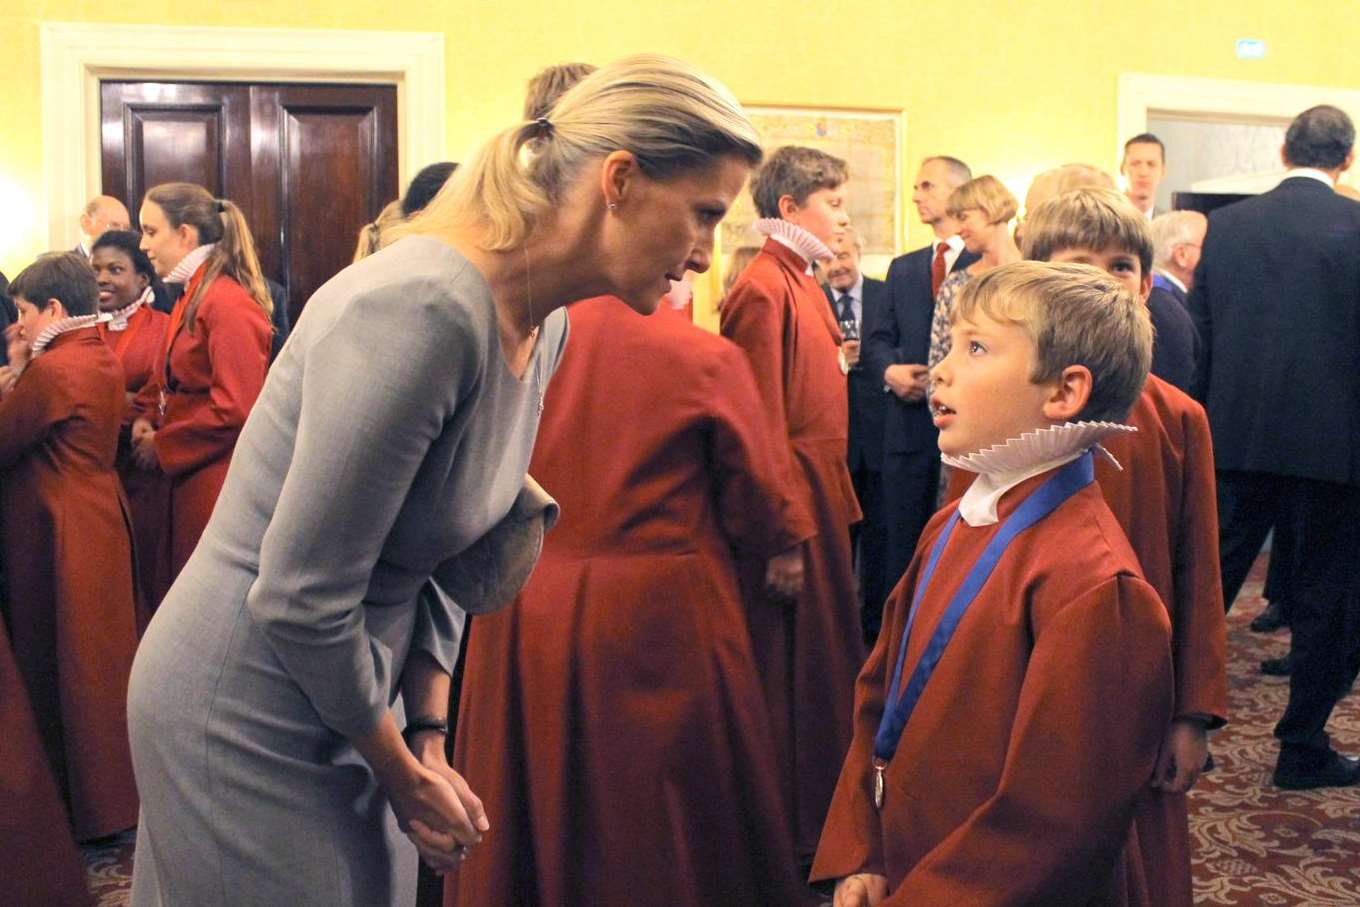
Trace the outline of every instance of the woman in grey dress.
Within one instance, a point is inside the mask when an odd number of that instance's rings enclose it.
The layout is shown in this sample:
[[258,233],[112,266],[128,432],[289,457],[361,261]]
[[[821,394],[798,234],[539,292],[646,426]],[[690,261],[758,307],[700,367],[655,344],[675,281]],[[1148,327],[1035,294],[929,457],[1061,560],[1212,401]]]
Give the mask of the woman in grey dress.
[[388,248],[346,269],[317,292],[281,354],[240,437],[218,504],[200,544],[150,625],[134,665],[129,696],[130,734],[142,808],[134,872],[134,905],[364,905],[412,904],[417,850],[437,870],[451,870],[495,821],[444,758],[442,730],[462,613],[507,602],[527,575],[550,512],[525,476],[543,393],[567,339],[566,303],[609,293],[647,314],[685,269],[707,270],[716,227],[760,155],[757,135],[730,92],[688,65],[662,57],[637,57],[603,68],[564,96],[547,117],[513,127],[493,138]]

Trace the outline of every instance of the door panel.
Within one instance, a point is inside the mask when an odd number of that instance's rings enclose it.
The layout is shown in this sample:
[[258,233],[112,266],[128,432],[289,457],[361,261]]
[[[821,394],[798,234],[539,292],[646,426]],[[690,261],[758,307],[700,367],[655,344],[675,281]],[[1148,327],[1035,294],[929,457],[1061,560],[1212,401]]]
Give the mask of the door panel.
[[110,81],[101,83],[103,134],[103,192],[126,200],[135,220],[145,190],[163,181],[182,180],[199,183],[216,195],[234,200],[249,221],[265,275],[284,284],[289,292],[291,316],[295,319],[314,290],[350,262],[358,230],[397,195],[396,91],[394,86],[209,83],[161,83]]

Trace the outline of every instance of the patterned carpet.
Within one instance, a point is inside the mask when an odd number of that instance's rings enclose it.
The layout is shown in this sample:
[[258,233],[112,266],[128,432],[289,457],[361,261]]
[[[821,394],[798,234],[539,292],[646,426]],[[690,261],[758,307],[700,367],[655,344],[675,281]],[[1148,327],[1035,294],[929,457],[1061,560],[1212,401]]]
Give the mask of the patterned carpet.
[[[1217,768],[1202,779],[1191,795],[1191,832],[1196,844],[1194,870],[1197,904],[1237,907],[1353,907],[1360,904],[1360,787],[1310,792],[1283,792],[1268,785],[1278,747],[1270,733],[1287,699],[1287,680],[1259,675],[1259,661],[1286,653],[1289,635],[1284,631],[1269,636],[1249,632],[1247,624],[1260,610],[1264,560],[1257,567],[1229,617],[1230,725],[1210,740]],[[82,848],[96,907],[122,907],[127,904],[131,885],[132,833],[100,846]],[[1349,754],[1360,754],[1360,697],[1351,696],[1338,707],[1329,726],[1338,748]]]

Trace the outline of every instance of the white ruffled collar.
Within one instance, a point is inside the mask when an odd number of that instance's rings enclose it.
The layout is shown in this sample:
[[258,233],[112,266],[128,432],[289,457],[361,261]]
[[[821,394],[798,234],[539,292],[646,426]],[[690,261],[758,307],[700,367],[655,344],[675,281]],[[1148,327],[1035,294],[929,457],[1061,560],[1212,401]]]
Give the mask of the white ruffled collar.
[[31,358],[36,359],[50,344],[57,337],[70,332],[95,326],[108,318],[107,313],[93,313],[88,315],[74,316],[58,320],[50,324],[40,332],[31,344]]
[[1138,431],[1135,427],[1119,423],[1083,421],[1066,423],[1024,433],[1020,437],[962,456],[941,455],[942,462],[947,466],[979,474],[959,503],[960,515],[969,526],[986,526],[997,523],[997,506],[1005,493],[1027,479],[1070,462],[1093,447],[1116,468],[1121,468],[1119,462],[1098,442],[1114,434]]
[[215,242],[199,246],[187,253],[164,279],[166,283],[186,284],[215,248]]
[[152,288],[148,286],[137,300],[124,308],[106,313],[108,331],[119,332],[126,330],[130,319],[143,305],[147,304],[153,299],[154,295]]
[[772,238],[791,249],[805,260],[810,274],[812,262],[831,260],[836,256],[829,247],[806,229],[780,218],[763,218],[754,222],[753,229],[759,234]]

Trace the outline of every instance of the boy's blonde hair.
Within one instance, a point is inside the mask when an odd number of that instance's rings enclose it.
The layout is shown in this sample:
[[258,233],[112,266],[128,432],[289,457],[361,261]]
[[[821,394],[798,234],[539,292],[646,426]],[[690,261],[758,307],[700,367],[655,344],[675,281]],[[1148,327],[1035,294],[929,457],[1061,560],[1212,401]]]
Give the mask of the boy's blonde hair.
[[1036,344],[1036,365],[1030,381],[1038,383],[1055,379],[1070,365],[1084,365],[1092,374],[1091,396],[1077,420],[1124,420],[1146,384],[1152,357],[1153,330],[1147,308],[1110,275],[1090,265],[1024,261],[998,267],[966,283],[952,312],[952,321],[975,320],[978,312],[995,321],[1021,326]]
[[779,201],[783,196],[790,196],[799,207],[806,203],[810,195],[821,189],[835,189],[848,180],[848,168],[844,160],[816,149],[799,146],[784,146],[772,153],[752,179],[751,196],[761,218],[780,218]]
[[1013,218],[1018,210],[1018,202],[1012,193],[994,176],[984,175],[968,181],[954,190],[947,202],[947,214],[957,219],[970,209],[981,210],[991,224],[1005,223]]
[[1022,238],[1022,252],[1028,260],[1049,261],[1055,253],[1068,249],[1085,249],[1097,252],[1113,249],[1138,255],[1144,277],[1151,272],[1153,261],[1153,241],[1150,227],[1145,217],[1122,194],[1110,189],[1088,187],[1071,191],[1043,203],[1027,218]]
[[537,225],[561,202],[562,196],[588,161],[621,150],[635,154],[642,174],[659,181],[711,165],[723,157],[736,156],[754,167],[762,158],[759,136],[735,97],[723,85],[691,65],[669,57],[649,55],[626,58],[595,71],[558,98],[546,120],[528,120],[496,135],[452,175],[444,188],[422,212],[392,231],[392,241],[411,234],[444,234],[466,227],[478,232],[477,245],[491,252],[522,247]]

